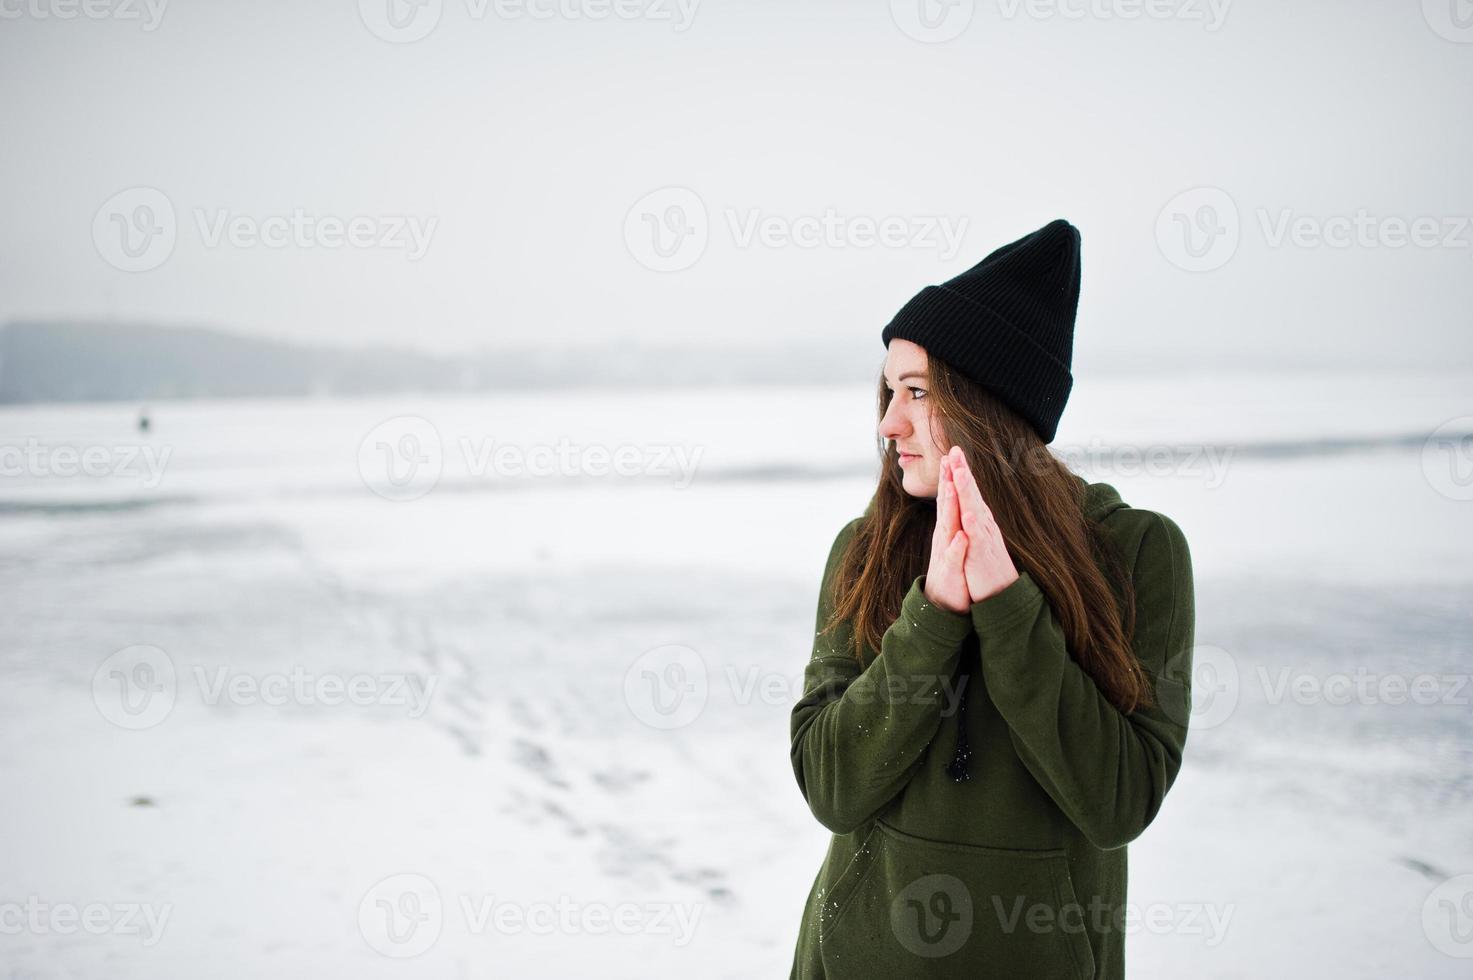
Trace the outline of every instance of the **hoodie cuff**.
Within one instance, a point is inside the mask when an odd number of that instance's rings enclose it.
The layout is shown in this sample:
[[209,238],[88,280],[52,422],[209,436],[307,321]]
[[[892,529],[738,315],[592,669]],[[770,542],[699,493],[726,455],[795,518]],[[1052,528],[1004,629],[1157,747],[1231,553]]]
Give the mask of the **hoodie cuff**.
[[1044,601],[1044,595],[1028,572],[1021,571],[1017,580],[997,593],[972,604],[970,610],[970,620],[979,637],[997,636],[1008,632],[1025,619],[1031,619]]
[[914,579],[902,602],[901,614],[920,630],[939,642],[954,646],[959,645],[973,627],[969,614],[953,612],[934,605],[925,596],[926,575],[922,574]]

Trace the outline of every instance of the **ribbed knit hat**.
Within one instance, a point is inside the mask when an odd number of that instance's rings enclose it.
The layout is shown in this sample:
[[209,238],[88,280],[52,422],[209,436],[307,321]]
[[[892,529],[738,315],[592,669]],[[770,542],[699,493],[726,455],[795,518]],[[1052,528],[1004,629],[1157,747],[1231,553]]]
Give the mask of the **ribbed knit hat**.
[[992,252],[970,269],[943,284],[927,286],[903,306],[881,333],[885,347],[896,337],[916,343],[994,393],[1037,431],[1044,443],[1051,442],[1072,386],[1071,364],[1074,327],[1080,291],[1080,232],[1062,217]]

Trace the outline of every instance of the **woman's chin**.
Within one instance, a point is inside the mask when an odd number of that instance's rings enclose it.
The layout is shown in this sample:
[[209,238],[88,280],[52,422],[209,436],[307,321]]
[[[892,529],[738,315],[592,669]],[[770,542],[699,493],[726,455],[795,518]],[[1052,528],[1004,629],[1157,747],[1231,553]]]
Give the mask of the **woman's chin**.
[[910,495],[916,497],[925,497],[934,498],[937,494],[937,487],[926,485],[925,481],[907,472],[902,479],[902,488]]

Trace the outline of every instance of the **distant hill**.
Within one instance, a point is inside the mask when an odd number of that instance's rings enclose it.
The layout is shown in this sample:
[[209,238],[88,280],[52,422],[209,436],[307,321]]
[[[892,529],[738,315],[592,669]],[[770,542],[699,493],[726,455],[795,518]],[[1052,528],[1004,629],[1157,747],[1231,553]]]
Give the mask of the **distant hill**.
[[0,328],[0,403],[367,394],[402,392],[468,392],[514,385],[560,386],[657,386],[864,382],[877,379],[884,352],[877,338],[869,350],[857,345],[838,353],[831,345],[797,344],[772,348],[732,349],[623,343],[563,349],[503,347],[454,356],[440,356],[402,349],[309,347],[252,338],[212,329],[117,322],[13,321]]

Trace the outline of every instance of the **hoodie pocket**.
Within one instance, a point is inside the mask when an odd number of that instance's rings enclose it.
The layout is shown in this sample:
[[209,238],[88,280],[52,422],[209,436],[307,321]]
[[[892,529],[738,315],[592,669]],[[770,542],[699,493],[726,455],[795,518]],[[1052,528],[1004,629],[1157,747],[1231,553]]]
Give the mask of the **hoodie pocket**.
[[1086,931],[1087,915],[1074,893],[1065,850],[1026,850],[934,841],[904,832],[879,819],[830,891],[819,931],[823,959],[833,974],[852,978],[909,976],[1057,978],[1061,980],[1091,980],[1096,968]]

